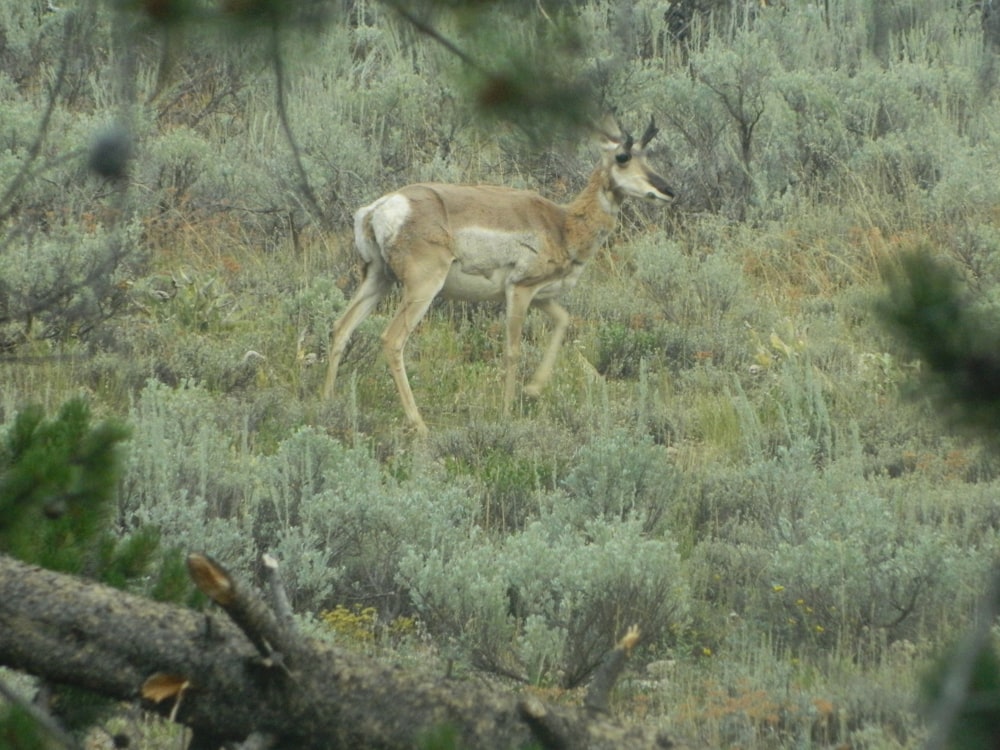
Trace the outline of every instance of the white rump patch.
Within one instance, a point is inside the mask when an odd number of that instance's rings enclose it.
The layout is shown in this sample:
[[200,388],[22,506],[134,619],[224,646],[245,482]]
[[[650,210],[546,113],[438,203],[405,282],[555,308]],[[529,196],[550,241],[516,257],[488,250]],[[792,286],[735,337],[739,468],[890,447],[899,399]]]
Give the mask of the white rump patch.
[[[408,199],[397,193],[382,197],[357,211],[355,215],[355,238],[359,254],[368,262],[374,260],[375,253],[380,251],[386,261],[385,250],[390,247],[409,218],[411,210]],[[375,247],[370,240],[373,234]],[[370,226],[370,230],[366,227],[366,223]]]

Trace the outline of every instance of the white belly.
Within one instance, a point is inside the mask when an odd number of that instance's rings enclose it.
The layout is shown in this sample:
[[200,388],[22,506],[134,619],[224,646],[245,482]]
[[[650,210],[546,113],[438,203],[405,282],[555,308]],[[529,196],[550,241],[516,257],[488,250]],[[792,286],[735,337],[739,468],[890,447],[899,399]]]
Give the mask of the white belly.
[[441,293],[445,298],[469,301],[504,301],[507,286],[537,277],[541,274],[552,274],[552,280],[540,288],[536,296],[541,299],[554,297],[575,285],[582,271],[583,265],[574,265],[567,269],[555,268],[542,262],[539,256],[542,246],[542,239],[530,232],[504,232],[476,228],[459,230],[453,235],[455,260],[452,265]]
[[509,274],[509,269],[494,269],[490,274],[470,274],[463,271],[460,263],[456,261],[451,267],[440,295],[445,298],[472,302],[483,301],[503,301],[505,297],[505,291]]

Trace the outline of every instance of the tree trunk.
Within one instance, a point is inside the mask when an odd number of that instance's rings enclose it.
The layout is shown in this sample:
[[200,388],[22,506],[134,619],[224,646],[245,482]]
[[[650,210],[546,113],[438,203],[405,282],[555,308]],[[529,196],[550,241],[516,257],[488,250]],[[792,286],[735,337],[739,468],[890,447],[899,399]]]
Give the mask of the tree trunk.
[[192,571],[197,584],[226,610],[201,613],[148,600],[86,580],[56,573],[0,555],[0,664],[120,700],[134,701],[193,728],[197,747],[217,747],[224,741],[243,741],[253,733],[270,737],[274,747],[319,748],[414,748],[431,736],[454,736],[456,748],[676,748],[662,732],[639,726],[623,726],[599,711],[546,705],[534,697],[518,696],[459,681],[389,666],[367,657],[299,637],[286,622],[275,617],[254,592],[242,589],[209,560],[209,584]]

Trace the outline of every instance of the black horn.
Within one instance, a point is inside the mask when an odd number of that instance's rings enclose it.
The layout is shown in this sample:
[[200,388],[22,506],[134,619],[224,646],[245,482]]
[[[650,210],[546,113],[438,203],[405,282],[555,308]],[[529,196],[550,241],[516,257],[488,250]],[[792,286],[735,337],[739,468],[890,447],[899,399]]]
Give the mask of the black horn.
[[640,141],[640,147],[643,148],[652,140],[659,131],[655,124],[653,117],[651,117],[650,122]]

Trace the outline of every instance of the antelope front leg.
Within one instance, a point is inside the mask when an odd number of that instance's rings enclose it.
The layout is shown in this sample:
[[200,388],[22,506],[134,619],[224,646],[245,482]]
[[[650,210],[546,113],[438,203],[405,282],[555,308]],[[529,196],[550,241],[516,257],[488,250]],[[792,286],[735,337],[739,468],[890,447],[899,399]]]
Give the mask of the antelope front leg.
[[505,366],[505,380],[503,400],[503,416],[509,416],[513,404],[517,377],[518,363],[520,358],[521,342],[524,320],[529,306],[535,293],[535,289],[515,286],[510,286],[507,290],[507,325],[504,362]]
[[547,314],[552,324],[552,331],[541,361],[529,384],[524,389],[524,394],[532,398],[538,397],[552,375],[557,356],[563,342],[570,320],[568,312],[557,302],[553,298],[534,302],[533,304]]

